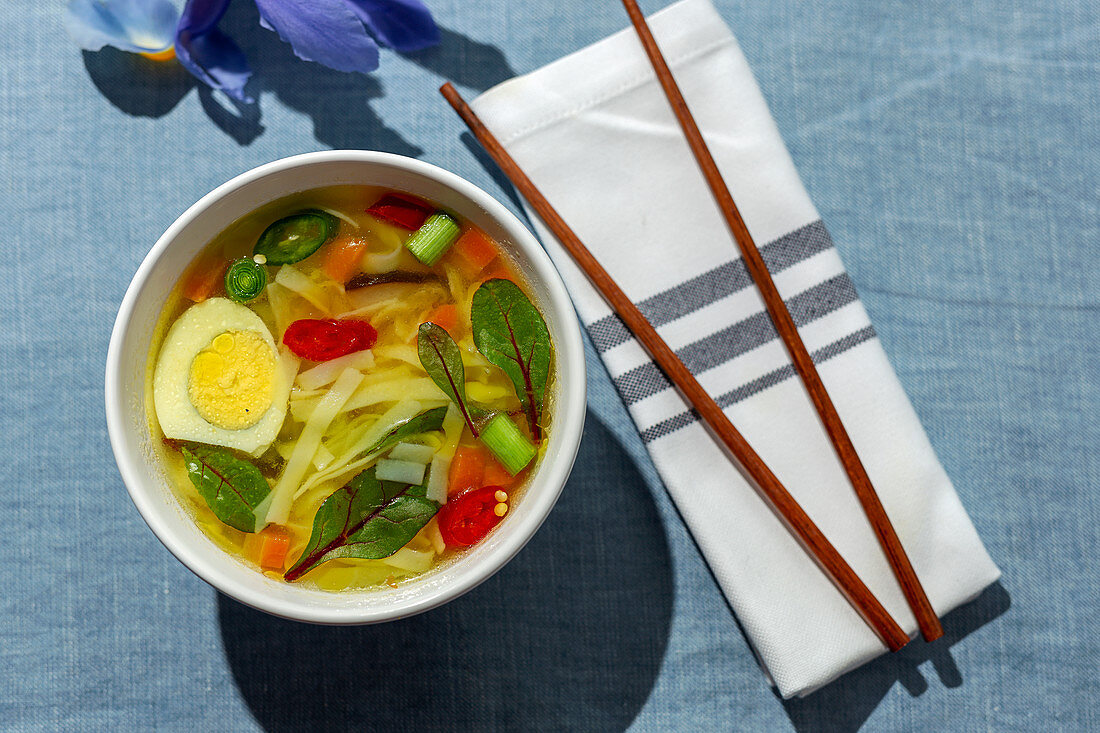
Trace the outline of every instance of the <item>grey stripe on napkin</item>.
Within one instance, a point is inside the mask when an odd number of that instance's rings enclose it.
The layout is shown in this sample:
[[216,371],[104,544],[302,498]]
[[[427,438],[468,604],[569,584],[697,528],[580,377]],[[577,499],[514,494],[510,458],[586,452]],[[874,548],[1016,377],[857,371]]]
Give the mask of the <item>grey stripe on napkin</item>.
[[[677,350],[677,355],[692,372],[697,375],[726,363],[754,349],[778,338],[774,325],[766,311],[761,311],[737,323],[706,336]],[[856,300],[857,294],[847,274],[841,273],[786,300],[791,315],[796,325],[803,326]],[[628,405],[647,398],[673,386],[653,362],[647,362],[615,378],[615,383]]]
[[[639,302],[637,306],[650,323],[657,328],[754,284],[742,260],[738,258],[725,263],[700,275]],[[770,272],[775,274],[832,247],[833,243],[822,221],[815,221],[761,247],[760,252]],[[597,351],[604,352],[629,340],[631,336],[625,325],[615,314],[600,319],[587,327]]]
[[[725,408],[794,377],[796,373],[793,366],[789,364],[772,371],[737,388],[716,397],[715,401],[720,407]],[[873,326],[868,326],[811,353],[811,357],[816,364],[822,363],[876,336]],[[660,422],[641,432],[643,442],[649,443],[697,421],[700,417],[693,409]]]

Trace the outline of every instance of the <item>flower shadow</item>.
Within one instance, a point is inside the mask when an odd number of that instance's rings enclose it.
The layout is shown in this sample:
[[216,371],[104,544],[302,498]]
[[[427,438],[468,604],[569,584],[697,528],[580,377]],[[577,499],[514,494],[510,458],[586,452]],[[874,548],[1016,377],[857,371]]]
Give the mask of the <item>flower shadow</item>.
[[498,47],[478,42],[449,29],[440,27],[440,44],[419,51],[400,54],[405,58],[446,80],[461,86],[483,91],[516,75],[516,73]]
[[171,111],[198,82],[180,64],[154,61],[136,54],[124,52],[108,46],[97,52],[82,51],[83,61],[90,79],[99,92],[116,107],[127,114],[138,117],[161,117]]
[[[192,88],[197,88],[201,105],[212,122],[240,145],[249,145],[264,133],[260,106],[265,95],[273,95],[290,108],[311,118],[316,141],[333,148],[382,150],[417,158],[424,151],[382,120],[371,104],[385,94],[381,76],[339,72],[315,63],[303,61],[275,33],[260,27],[258,11],[252,2],[231,3],[219,26],[236,41],[248,58],[254,73],[246,90],[258,101],[244,105],[215,93],[189,75],[177,62],[158,62],[108,47],[96,52],[82,52],[86,71],[99,92],[122,112],[139,117],[162,117],[171,111]],[[423,68],[467,86],[484,89],[515,74],[500,51],[494,46],[483,44],[448,29],[441,29],[441,42],[438,46],[402,56]]]
[[503,570],[470,593],[442,607],[409,619],[373,626],[336,628],[307,625],[276,619],[219,595],[219,617],[225,653],[239,690],[257,721],[268,731],[355,729],[421,730],[621,730],[629,726],[649,696],[664,656],[670,629],[673,599],[671,558],[658,511],[636,467],[608,429],[589,415],[577,464],[555,510],[526,548]]

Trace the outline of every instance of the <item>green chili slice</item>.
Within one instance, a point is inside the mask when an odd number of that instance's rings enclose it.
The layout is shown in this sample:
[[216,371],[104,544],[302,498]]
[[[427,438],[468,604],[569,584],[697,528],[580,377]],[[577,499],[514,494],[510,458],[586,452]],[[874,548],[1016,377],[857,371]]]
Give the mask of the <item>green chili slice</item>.
[[337,233],[338,219],[324,211],[309,209],[287,216],[276,221],[267,227],[260,237],[254,249],[254,254],[264,255],[269,265],[293,264],[302,260],[312,254]]

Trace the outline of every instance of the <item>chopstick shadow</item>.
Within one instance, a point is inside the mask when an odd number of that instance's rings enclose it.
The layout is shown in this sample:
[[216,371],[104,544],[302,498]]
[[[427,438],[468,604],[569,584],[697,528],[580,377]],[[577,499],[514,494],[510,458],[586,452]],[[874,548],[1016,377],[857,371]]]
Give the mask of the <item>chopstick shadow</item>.
[[277,619],[219,595],[219,619],[225,652],[238,688],[257,721],[268,731],[355,729],[390,730],[625,730],[647,700],[662,662],[670,630],[673,597],[671,556],[658,512],[638,470],[609,430],[589,414],[576,466],[555,510],[526,548],[498,574],[468,594],[426,614],[382,625],[342,628],[313,626]]
[[[231,3],[219,25],[244,51],[254,72],[247,91],[258,101],[248,104],[238,103],[211,91],[175,62],[157,62],[108,47],[96,52],[83,52],[84,66],[93,84],[110,103],[130,116],[159,118],[171,112],[192,88],[197,88],[201,106],[213,123],[241,146],[249,145],[265,132],[260,106],[264,95],[273,95],[288,107],[312,118],[316,141],[333,148],[381,150],[416,157],[424,151],[383,120],[372,105],[385,94],[381,75],[339,72],[295,57],[290,45],[280,40],[277,34],[261,27],[255,3]],[[515,74],[500,50],[444,28],[438,46],[401,56],[431,72],[452,76],[466,86],[482,90]],[[394,61],[392,51],[383,51],[381,70]]]
[[951,653],[951,646],[1007,611],[1011,604],[1011,598],[1001,583],[997,582],[981,593],[976,599],[946,615],[942,620],[945,632],[942,638],[930,644],[917,639],[895,654],[887,654],[839,679],[804,698],[782,701],[783,706],[795,729],[803,733],[857,731],[863,724],[897,681],[915,698],[928,690],[928,683],[917,667],[930,660],[942,686],[950,688],[960,687],[965,680]]
[[460,135],[460,140],[470,153],[505,194],[518,214],[524,221],[529,229],[532,228],[530,220],[527,215],[518,192],[505,174],[471,133],[463,131]]

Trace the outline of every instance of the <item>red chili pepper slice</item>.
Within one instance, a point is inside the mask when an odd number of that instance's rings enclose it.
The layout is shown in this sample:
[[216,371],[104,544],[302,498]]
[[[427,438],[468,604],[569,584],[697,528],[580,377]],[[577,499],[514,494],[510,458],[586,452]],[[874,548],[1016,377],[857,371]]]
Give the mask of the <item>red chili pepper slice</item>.
[[420,228],[428,217],[434,212],[435,208],[423,200],[403,194],[386,194],[374,204],[365,211],[378,219],[386,221],[403,228],[414,231]]
[[495,496],[497,491],[502,490],[497,486],[487,486],[483,488],[468,491],[450,500],[439,510],[438,517],[440,532],[447,546],[457,546],[462,547],[474,545],[486,536],[502,519],[493,512],[498,502]]
[[302,358],[318,362],[326,361],[355,352],[372,348],[377,339],[377,330],[366,321],[354,320],[341,320],[303,319],[294,322],[286,329],[282,341],[293,353]]

